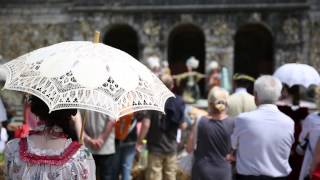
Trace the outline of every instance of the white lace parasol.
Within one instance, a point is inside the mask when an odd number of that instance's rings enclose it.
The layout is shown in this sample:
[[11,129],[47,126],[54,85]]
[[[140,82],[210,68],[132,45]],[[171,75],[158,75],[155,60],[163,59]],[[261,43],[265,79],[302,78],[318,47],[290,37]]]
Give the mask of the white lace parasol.
[[311,66],[306,64],[294,63],[289,63],[283,65],[277,69],[273,75],[274,76],[278,78],[281,82],[286,84],[290,87],[294,86],[295,85],[301,85],[307,88],[311,85],[320,85],[320,78],[319,74],[315,68]]
[[174,95],[150,70],[138,61],[126,53],[117,49],[103,44],[84,41],[70,41],[60,43],[33,51],[9,62],[3,65],[8,71],[5,85],[5,89],[16,90],[32,94],[42,99],[48,106],[51,111],[72,108],[92,110],[104,113],[116,119],[131,112],[142,110],[153,110],[164,111],[164,105],[166,100]]

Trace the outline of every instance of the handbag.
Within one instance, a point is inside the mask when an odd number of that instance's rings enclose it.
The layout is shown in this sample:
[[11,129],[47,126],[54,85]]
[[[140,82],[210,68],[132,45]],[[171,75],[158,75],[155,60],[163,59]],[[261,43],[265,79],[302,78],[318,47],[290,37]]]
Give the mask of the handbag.
[[[131,114],[129,114],[120,118],[115,124],[115,138],[122,141],[126,139],[128,135],[132,130],[135,126],[136,120],[135,121],[134,116],[132,112]],[[131,121],[134,120],[134,122]]]
[[185,175],[190,176],[191,176],[192,169],[194,156],[193,153],[188,153],[185,151],[178,157],[177,162],[177,164],[179,168]]

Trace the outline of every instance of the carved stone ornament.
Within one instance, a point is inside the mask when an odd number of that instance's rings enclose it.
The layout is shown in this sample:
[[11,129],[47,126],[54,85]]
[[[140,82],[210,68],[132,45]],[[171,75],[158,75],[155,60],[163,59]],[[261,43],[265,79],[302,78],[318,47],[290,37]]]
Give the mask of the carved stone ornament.
[[283,24],[283,28],[282,28],[284,33],[286,42],[289,44],[295,44],[300,42],[299,33],[300,35],[300,24],[298,20],[294,18],[292,18],[285,20],[285,22]]

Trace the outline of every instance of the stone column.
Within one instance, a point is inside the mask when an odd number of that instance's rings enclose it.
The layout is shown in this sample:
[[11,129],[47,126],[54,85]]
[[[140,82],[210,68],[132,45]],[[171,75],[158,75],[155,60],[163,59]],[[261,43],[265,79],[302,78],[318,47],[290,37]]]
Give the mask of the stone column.
[[160,23],[152,19],[146,20],[148,21],[143,22],[142,26],[143,28],[141,32],[141,39],[142,53],[141,60],[145,62],[146,59],[151,56],[154,55],[158,56],[161,60],[166,60],[162,52],[161,54],[160,45],[160,32],[161,28]]
[[307,61],[306,57],[304,57],[303,51],[302,30],[302,25],[301,20],[300,20],[296,18],[286,18],[283,23],[281,27],[277,33],[276,33],[274,39],[275,37],[275,69],[283,64],[288,63],[300,62],[301,63],[307,63]]
[[207,64],[208,66],[211,61],[216,61],[222,66],[224,66],[228,68],[230,74],[234,73],[233,72],[233,49],[234,43],[232,37],[233,39],[234,30],[231,29],[230,25],[229,23],[223,20],[219,20],[219,19],[212,23],[208,23],[204,29],[205,29],[206,42],[205,46],[206,48],[206,66]]

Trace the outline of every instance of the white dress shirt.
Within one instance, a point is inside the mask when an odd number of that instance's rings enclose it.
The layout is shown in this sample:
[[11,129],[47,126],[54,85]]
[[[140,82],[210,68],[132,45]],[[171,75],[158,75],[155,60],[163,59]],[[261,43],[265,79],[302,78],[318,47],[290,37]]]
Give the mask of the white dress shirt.
[[260,105],[257,110],[240,114],[235,122],[235,128],[231,138],[232,142],[232,147],[236,149],[237,155],[236,167],[239,174],[244,175],[252,175],[257,176],[261,175],[273,177],[285,177],[292,171],[288,161],[292,145],[294,141],[294,122],[291,118],[279,111],[276,105],[270,104],[266,104],[264,105]]
[[240,88],[236,88],[235,90],[235,93],[248,93],[246,88],[238,87]]

